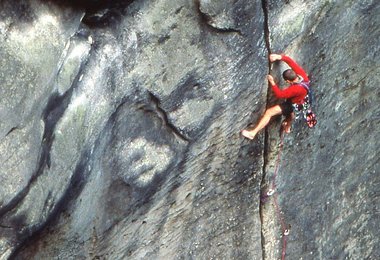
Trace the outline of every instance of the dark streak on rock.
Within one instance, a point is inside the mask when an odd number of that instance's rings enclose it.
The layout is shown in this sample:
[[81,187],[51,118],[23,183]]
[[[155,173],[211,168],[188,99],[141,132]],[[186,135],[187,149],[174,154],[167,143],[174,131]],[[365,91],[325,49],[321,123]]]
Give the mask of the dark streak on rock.
[[182,10],[184,7],[185,6],[182,6],[178,8],[175,12],[175,14],[179,14]]
[[116,24],[119,24],[122,18],[124,10],[135,0],[43,0],[46,2],[51,2],[59,6],[63,6],[81,10],[85,12],[85,16],[82,21],[85,24],[91,28],[95,28],[112,27]]
[[239,36],[243,36],[243,34],[240,30],[231,28],[216,28],[211,25],[210,24],[211,28],[215,28],[217,31],[225,33],[235,33],[239,35]]
[[5,225],[0,224],[0,228],[8,229],[12,229],[14,227],[12,227]]
[[[45,231],[50,227],[54,227],[62,214],[63,213],[67,212],[73,202],[76,202],[88,181],[91,171],[89,166],[99,159],[90,155],[90,147],[85,147],[82,153],[71,178],[68,187],[61,198],[56,204],[52,210],[46,221],[39,226],[34,228],[34,230],[27,230],[30,232],[24,232],[18,240],[20,243],[13,252],[10,259],[17,259],[18,254],[22,252],[24,248],[37,241],[42,240],[41,236],[43,236]],[[114,123],[115,116],[126,102],[124,99],[111,116],[104,129],[97,139],[92,150],[96,150],[100,145],[101,140],[105,139],[104,135],[106,134],[108,128],[109,130]],[[46,208],[45,204],[44,208]]]
[[3,206],[0,210],[0,218],[9,211],[16,207],[27,195],[32,185],[37,179],[44,171],[46,167],[50,168],[50,151],[52,144],[54,140],[54,134],[53,134],[56,124],[59,120],[63,113],[67,105],[62,105],[67,102],[67,95],[61,96],[61,97],[56,93],[51,96],[45,109],[43,115],[43,119],[45,123],[45,128],[41,145],[41,150],[40,159],[36,170],[25,189],[15,196],[13,198],[7,205]]
[[[30,190],[33,184],[38,178],[41,174],[42,175],[46,168],[50,168],[51,164],[50,152],[54,139],[54,134],[55,128],[57,124],[63,115],[67,108],[70,102],[72,94],[79,80],[81,73],[83,69],[87,64],[87,60],[82,63],[78,73],[72,84],[69,90],[61,96],[57,93],[53,93],[50,97],[44,110],[42,114],[42,118],[44,122],[45,127],[41,144],[41,150],[37,167],[33,175],[24,189],[17,194],[8,204],[1,207],[0,210],[0,219],[8,212],[13,210],[26,197]],[[8,133],[8,134],[16,129],[12,129]]]
[[12,127],[6,134],[5,136],[7,136],[14,132],[15,131],[19,129],[19,127],[15,126],[17,127]]
[[128,5],[134,1],[135,0],[44,0],[42,1],[49,2],[56,4],[60,6],[65,6],[77,9],[81,9],[87,12],[91,13],[95,13],[106,9],[113,8],[117,8],[124,7]]
[[52,210],[51,214],[47,217],[46,221],[39,226],[33,227],[33,230],[24,230],[24,232],[20,232],[18,240],[20,242],[12,253],[9,259],[15,259],[24,246],[29,245],[27,244],[34,241],[38,241],[41,239],[39,237],[47,227],[52,226],[52,222],[57,221],[59,215],[65,210],[68,203],[78,197],[87,181],[89,173],[86,168],[89,164],[89,149],[85,149],[75,170],[71,178],[67,189],[62,197],[56,204]]
[[160,105],[160,101],[152,92],[148,92],[149,94],[150,101],[154,104],[155,111],[166,127],[167,127],[178,137],[182,140],[188,142],[190,141],[189,138],[184,135],[169,121],[165,110],[162,109]]
[[159,44],[163,44],[164,43],[170,39],[170,35],[168,34],[164,35],[163,35],[159,37],[158,42]]

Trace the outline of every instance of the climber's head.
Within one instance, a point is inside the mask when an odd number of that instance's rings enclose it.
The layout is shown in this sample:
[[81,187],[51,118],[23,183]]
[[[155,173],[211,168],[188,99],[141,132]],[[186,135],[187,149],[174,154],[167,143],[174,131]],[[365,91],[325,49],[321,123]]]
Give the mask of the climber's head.
[[298,79],[298,75],[291,69],[288,69],[284,71],[282,75],[283,75],[284,80],[288,82],[293,82],[297,80]]

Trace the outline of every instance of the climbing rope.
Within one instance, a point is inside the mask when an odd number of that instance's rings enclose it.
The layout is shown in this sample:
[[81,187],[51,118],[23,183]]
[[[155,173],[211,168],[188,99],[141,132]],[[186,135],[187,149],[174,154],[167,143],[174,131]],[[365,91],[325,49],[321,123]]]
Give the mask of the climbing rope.
[[277,216],[281,225],[282,235],[282,258],[280,259],[284,260],[285,258],[286,253],[287,235],[288,237],[290,231],[290,227],[288,228],[287,228],[284,217],[283,216],[280,209],[278,202],[278,195],[276,191],[276,177],[277,177],[280,166],[281,161],[281,157],[284,141],[284,134],[282,131],[281,136],[281,138],[279,147],[279,151],[277,157],[274,174],[273,177],[271,188],[268,190],[267,195],[270,196],[274,195],[273,199]]

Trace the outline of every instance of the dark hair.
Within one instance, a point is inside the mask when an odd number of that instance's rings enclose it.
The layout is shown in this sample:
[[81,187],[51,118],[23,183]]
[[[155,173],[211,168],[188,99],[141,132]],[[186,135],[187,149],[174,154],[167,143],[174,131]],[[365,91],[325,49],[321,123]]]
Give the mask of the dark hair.
[[283,74],[282,73],[284,79],[286,80],[293,81],[298,77],[296,73],[291,69],[288,69],[284,71]]

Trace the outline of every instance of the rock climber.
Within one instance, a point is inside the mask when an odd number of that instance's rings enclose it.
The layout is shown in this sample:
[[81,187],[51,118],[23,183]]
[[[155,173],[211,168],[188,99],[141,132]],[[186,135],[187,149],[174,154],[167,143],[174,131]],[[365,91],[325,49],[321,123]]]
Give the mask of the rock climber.
[[[254,139],[258,132],[264,128],[270,121],[271,117],[282,114],[286,117],[282,123],[283,131],[290,134],[292,121],[294,120],[294,107],[302,106],[308,93],[309,78],[304,70],[293,59],[286,55],[272,54],[269,56],[270,62],[283,61],[287,63],[291,68],[284,71],[282,75],[285,81],[291,85],[284,89],[280,89],[275,82],[273,77],[270,75],[266,76],[276,97],[280,99],[286,99],[283,103],[273,106],[266,110],[256,127],[252,129],[245,129],[241,132],[243,136],[249,139]],[[312,117],[311,126],[308,121],[309,127],[313,127],[317,122]]]

